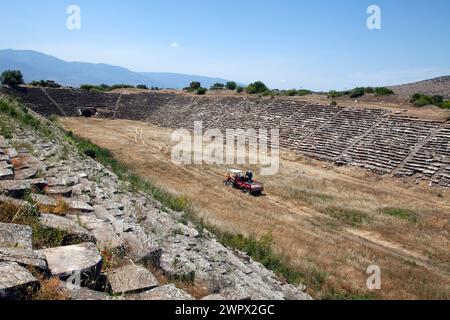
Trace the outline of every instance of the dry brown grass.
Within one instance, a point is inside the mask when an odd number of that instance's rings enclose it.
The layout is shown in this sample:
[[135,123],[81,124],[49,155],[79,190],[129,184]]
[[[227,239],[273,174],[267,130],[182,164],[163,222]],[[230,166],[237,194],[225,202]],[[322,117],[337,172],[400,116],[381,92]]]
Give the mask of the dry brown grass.
[[22,156],[21,156],[11,159],[11,163],[14,169],[15,170],[19,170],[23,168],[24,164],[24,157]]
[[[177,194],[184,194],[196,207],[200,218],[224,231],[260,237],[271,231],[276,245],[277,253],[283,255],[291,266],[305,275],[303,281],[309,288],[309,292],[318,298],[354,298],[375,297],[389,299],[429,299],[450,298],[449,246],[450,194],[448,190],[428,187],[424,184],[416,185],[411,181],[379,176],[359,169],[346,167],[340,168],[329,164],[308,159],[283,151],[280,172],[274,177],[256,177],[266,184],[266,196],[255,198],[222,186],[223,175],[229,166],[175,166],[170,161],[170,130],[137,122],[121,120],[73,119],[66,118],[61,120],[65,126],[76,134],[89,139],[100,146],[111,150],[117,159],[134,169],[136,173]],[[382,290],[373,292],[366,288],[367,266],[378,264],[382,270]],[[144,127],[144,144],[136,144],[134,138],[136,126]]]
[[55,205],[50,205],[38,204],[38,208],[39,212],[48,214],[52,214],[60,216],[64,216],[72,211],[69,205],[62,197],[58,197]]

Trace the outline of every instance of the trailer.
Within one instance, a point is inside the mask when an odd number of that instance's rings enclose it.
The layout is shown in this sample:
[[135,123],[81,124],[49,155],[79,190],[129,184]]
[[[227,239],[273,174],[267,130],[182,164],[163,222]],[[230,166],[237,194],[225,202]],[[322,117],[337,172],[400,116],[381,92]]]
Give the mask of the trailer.
[[250,181],[246,178],[241,170],[232,169],[227,173],[224,182],[223,180],[224,185],[234,189],[238,189],[243,191],[251,195],[256,196],[261,195],[264,189],[264,185],[257,181]]

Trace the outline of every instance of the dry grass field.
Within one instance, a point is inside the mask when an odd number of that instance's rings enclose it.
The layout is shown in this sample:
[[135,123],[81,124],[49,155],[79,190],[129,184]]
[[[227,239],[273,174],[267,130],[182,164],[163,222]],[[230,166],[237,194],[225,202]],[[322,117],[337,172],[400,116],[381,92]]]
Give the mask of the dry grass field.
[[[102,147],[111,150],[116,159],[126,164],[141,176],[170,191],[188,197],[195,207],[199,216],[222,230],[249,235],[261,236],[271,233],[278,253],[282,255],[293,269],[301,271],[309,293],[318,298],[446,299],[450,299],[450,191],[408,181],[376,175],[356,168],[336,167],[328,163],[311,160],[288,151],[282,150],[280,171],[276,176],[262,177],[257,175],[256,179],[265,183],[265,196],[252,197],[239,191],[224,187],[222,183],[226,171],[230,167],[217,165],[175,166],[170,159],[171,142],[170,138],[171,130],[154,126],[147,123],[122,120],[110,120],[71,118],[60,118],[64,127]],[[367,275],[366,270],[371,265],[377,265],[381,268],[382,289],[377,291],[369,291],[366,285]],[[143,140],[135,139],[136,128],[143,128]],[[252,167],[258,175],[257,167]]]

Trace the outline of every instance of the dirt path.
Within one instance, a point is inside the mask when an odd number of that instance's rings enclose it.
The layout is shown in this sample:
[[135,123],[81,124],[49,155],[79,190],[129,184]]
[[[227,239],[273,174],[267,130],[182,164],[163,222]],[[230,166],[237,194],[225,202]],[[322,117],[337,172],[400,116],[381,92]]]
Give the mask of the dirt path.
[[[306,160],[291,153],[282,153],[281,168],[278,176],[263,178],[266,185],[266,196],[255,198],[223,186],[223,175],[229,167],[212,165],[196,166],[176,166],[170,160],[170,130],[153,126],[146,123],[121,120],[108,120],[63,118],[61,122],[76,134],[88,138],[97,144],[112,151],[119,160],[127,164],[140,175],[147,177],[157,184],[173,192],[186,195],[193,203],[205,220],[224,230],[242,234],[259,236],[271,232],[280,253],[287,257],[292,265],[305,272],[305,282],[312,282],[321,295],[328,295],[331,287],[353,294],[370,294],[365,287],[366,280],[365,269],[372,264],[379,264],[384,271],[384,283],[387,288],[376,294],[386,298],[426,298],[438,291],[438,298],[449,288],[449,261],[448,244],[449,194],[443,191],[437,195],[428,189],[414,188],[353,168],[337,168],[331,165],[311,160]],[[419,226],[378,213],[383,206],[404,207],[421,215],[421,222]],[[416,284],[403,284],[413,278]]]

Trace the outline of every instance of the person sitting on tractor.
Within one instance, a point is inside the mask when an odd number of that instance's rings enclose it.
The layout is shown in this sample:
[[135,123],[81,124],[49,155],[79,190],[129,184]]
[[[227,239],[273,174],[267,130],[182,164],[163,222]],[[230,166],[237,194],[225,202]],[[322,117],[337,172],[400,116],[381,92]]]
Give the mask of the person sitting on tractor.
[[249,184],[253,183],[253,174],[251,170],[247,171],[247,172],[245,177],[248,182],[249,183],[251,183]]

